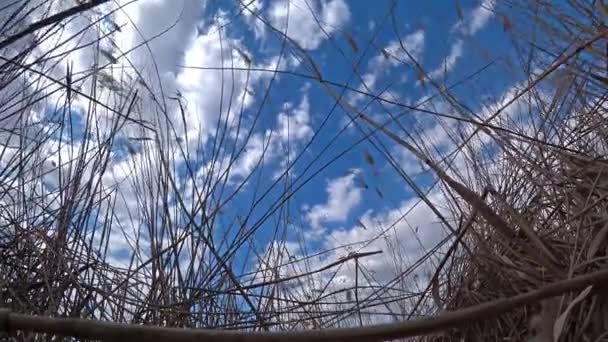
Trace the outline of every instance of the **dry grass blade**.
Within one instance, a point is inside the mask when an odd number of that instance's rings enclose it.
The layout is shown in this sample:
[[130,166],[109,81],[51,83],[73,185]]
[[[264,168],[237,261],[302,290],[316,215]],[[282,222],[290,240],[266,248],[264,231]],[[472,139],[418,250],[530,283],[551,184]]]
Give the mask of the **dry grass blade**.
[[593,288],[592,284],[586,288],[570,303],[566,309],[557,319],[554,324],[553,331],[553,341],[558,342],[562,333],[565,324],[567,319],[570,312],[576,305],[587,297]]
[[[151,10],[139,1],[39,1],[10,1],[0,11],[7,23],[0,23],[0,296],[0,328],[17,340],[44,341],[62,336],[98,340],[374,341],[409,338],[416,342],[475,341],[601,341],[608,330],[608,293],[601,285],[608,281],[608,149],[605,2],[576,0],[559,3],[521,0],[483,1],[475,8],[455,0],[448,39],[468,55],[446,58],[437,71],[425,71],[434,34],[419,21],[404,31],[402,12],[408,4],[389,0],[385,11],[364,30],[350,20],[348,29],[326,14],[339,3],[298,1],[256,8],[254,0],[224,9],[224,4],[189,13],[196,2],[184,1],[180,13],[155,36],[134,12]],[[493,56],[494,48],[477,39],[478,25],[494,25],[491,34],[504,37],[505,56]],[[167,46],[181,45],[178,57],[217,64],[177,66],[176,58],[158,58],[158,50]],[[318,185],[335,176],[327,186],[327,203],[312,204],[307,189],[324,196]],[[257,39],[236,38],[235,24],[248,24]],[[286,28],[275,27],[280,10],[286,10]],[[216,9],[216,20],[190,19]],[[301,106],[294,105],[292,96],[302,96]]]

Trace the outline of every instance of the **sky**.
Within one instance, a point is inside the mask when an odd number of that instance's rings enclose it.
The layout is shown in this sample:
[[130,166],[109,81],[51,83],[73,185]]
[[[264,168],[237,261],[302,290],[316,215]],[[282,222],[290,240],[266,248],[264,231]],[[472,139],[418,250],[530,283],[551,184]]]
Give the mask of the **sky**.
[[[442,86],[481,118],[509,98],[523,78],[513,70],[511,20],[495,13],[496,3],[492,0],[427,1],[259,0],[239,2],[191,0],[117,0],[99,10],[111,14],[102,24],[112,42],[102,40],[103,55],[85,44],[98,36],[93,30],[79,31],[91,18],[74,18],[57,38],[38,48],[38,56],[52,51],[56,64],[47,66],[48,75],[64,76],[69,65],[75,74],[89,70],[94,60],[110,65],[102,71],[129,92],[137,88],[143,95],[136,105],[137,119],[160,130],[176,130],[165,137],[165,150],[187,207],[195,201],[194,189],[204,187],[209,178],[223,178],[222,172],[230,165],[225,188],[216,189],[216,204],[226,200],[211,235],[222,251],[223,237],[242,238],[234,234],[235,221],[253,230],[248,242],[260,254],[278,252],[272,248],[285,249],[291,258],[328,250],[306,267],[315,268],[332,262],[352,252],[383,251],[381,255],[360,261],[379,282],[390,280],[439,243],[450,232],[428,205],[419,201],[416,191],[428,192],[429,201],[448,212],[446,198],[435,183],[436,178],[402,147],[379,133],[368,139],[370,129],[342,107],[317,80],[302,51],[307,54],[330,87],[355,109],[382,123],[397,115],[400,123],[391,122],[387,128],[440,160],[455,148],[454,137],[465,128],[450,120],[419,111],[403,110],[404,106],[417,106],[428,111],[460,116],[438,93]],[[155,154],[151,130],[130,122],[121,130],[112,147],[110,168],[101,175],[87,168],[88,176],[99,178],[118,204],[114,214],[122,226],[111,233],[110,259],[118,264],[130,261],[134,246],[129,244],[142,230],[145,213],[138,209],[147,200],[141,179],[159,169],[160,159],[148,157]],[[55,166],[82,152],[82,147],[101,143],[83,133],[88,122],[95,122],[96,129],[107,130],[117,114],[102,110],[90,113],[88,99],[79,95],[71,110],[72,132],[57,132],[45,143],[47,175],[44,188],[50,193],[58,188],[61,176]],[[51,121],[61,110],[52,94],[46,104],[31,114],[35,122]],[[235,250],[243,274],[260,262],[244,248]],[[174,195],[165,200],[174,210],[176,223],[185,220]],[[353,282],[350,264],[335,278],[345,283]],[[101,90],[99,97],[112,104],[129,103]],[[278,210],[273,211],[286,189],[297,189]],[[52,45],[74,33],[80,39],[58,48]],[[243,148],[237,158],[231,148],[217,149],[218,138],[226,146]],[[413,283],[428,274],[410,274]],[[178,147],[189,150],[187,157],[178,151]],[[91,87],[83,80],[81,88]]]

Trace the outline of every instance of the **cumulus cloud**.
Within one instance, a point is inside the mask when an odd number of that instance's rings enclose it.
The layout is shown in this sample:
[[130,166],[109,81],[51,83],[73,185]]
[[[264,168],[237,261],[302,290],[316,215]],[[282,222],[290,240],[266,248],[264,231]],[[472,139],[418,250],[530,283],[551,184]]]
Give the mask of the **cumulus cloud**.
[[[96,153],[95,147],[105,146],[103,140],[109,132],[117,113],[107,108],[127,108],[126,99],[118,94],[124,89],[126,93],[136,89],[140,92],[130,117],[144,120],[159,132],[175,135],[171,145],[156,145],[152,134],[128,125],[117,132],[107,172],[94,175],[101,178],[103,194],[111,194],[103,207],[115,203],[113,214],[119,240],[123,228],[132,235],[132,228],[141,226],[146,220],[141,204],[142,198],[150,205],[157,205],[158,193],[147,193],[145,182],[159,182],[163,171],[158,156],[163,153],[168,164],[180,165],[187,158],[176,152],[177,144],[200,148],[206,138],[216,132],[217,118],[221,115],[228,120],[230,130],[240,112],[252,103],[253,98],[245,93],[247,72],[228,73],[216,70],[185,69],[179,66],[186,65],[198,67],[247,66],[242,54],[249,54],[246,48],[213,21],[203,22],[204,1],[182,0],[131,1],[125,0],[98,7],[99,14],[88,13],[91,17],[77,16],[36,48],[30,60],[42,56],[56,56],[47,64],[55,67],[43,72],[57,79],[64,79],[68,63],[75,76],[80,74],[93,75],[95,61],[107,66],[99,72],[121,87],[118,91],[100,86],[94,96],[106,106],[88,107],[93,104],[81,95],[73,103],[71,116],[74,120],[89,121],[89,129],[101,135],[83,137],[66,152],[67,143],[58,144],[59,137],[54,137],[41,149],[48,174],[42,179],[51,189],[59,183],[58,169],[74,166],[66,161],[68,152],[75,154],[69,157],[78,158],[82,146],[88,146]],[[99,27],[86,28],[95,17],[116,10]],[[250,75],[249,89],[253,93],[256,83],[266,76],[258,73]],[[293,122],[293,127],[308,121],[301,113],[295,118],[284,118],[284,122]],[[76,84],[86,95],[93,86],[90,76],[87,81]],[[108,27],[120,29],[101,40],[102,54],[96,44],[90,44],[109,32]],[[38,125],[46,123],[47,112],[32,113]],[[150,142],[129,143],[129,137],[146,137]],[[61,107],[64,100],[59,95],[49,98]],[[55,46],[82,30],[76,37],[60,47]],[[179,98],[184,108],[184,121],[178,102],[168,97]],[[0,101],[6,96],[11,96],[10,92],[1,92]],[[52,2],[71,7],[71,2]],[[295,131],[301,138],[307,130]],[[89,181],[91,172],[87,171],[84,178]],[[56,84],[50,91],[61,88]],[[175,175],[176,183],[180,181],[179,175]],[[87,155],[85,161],[93,158]]]
[[[415,140],[424,142],[424,148],[434,160],[441,160],[447,155],[452,153],[457,146],[462,142],[462,137],[468,137],[476,131],[478,127],[447,118],[418,118]],[[524,97],[519,97],[490,121],[490,124],[502,127],[507,127],[511,130],[522,133],[530,131],[534,126],[530,116],[530,108],[535,108],[537,104]],[[451,168],[448,173],[458,174],[462,177],[466,176],[467,163],[473,158],[478,159],[482,157],[474,154],[490,150],[495,147],[498,154],[500,149],[492,137],[482,131],[478,131],[475,136],[468,141],[467,148],[462,149],[451,158]],[[490,103],[480,104],[475,111],[482,121],[488,119],[506,104],[511,102],[518,93],[525,85],[517,83],[505,89],[502,93],[493,97]],[[411,176],[416,176],[423,172],[430,172],[427,167],[423,167],[421,162],[409,152],[399,146],[395,146],[393,152],[401,167]],[[458,115],[447,101],[440,98],[436,98],[422,105],[424,109],[451,115]]]
[[353,209],[361,202],[362,196],[362,189],[355,184],[355,178],[359,175],[361,171],[355,169],[347,175],[329,181],[326,190],[328,196],[326,202],[322,204],[317,204],[311,207],[306,216],[313,229],[318,231],[323,229],[322,224],[329,223],[342,222],[346,220]]
[[400,40],[395,40],[389,43],[385,49],[386,52],[392,57],[387,59],[383,55],[376,56],[372,62],[372,64],[378,64],[382,65],[382,61],[386,61],[392,66],[397,66],[404,61],[409,63],[410,61],[406,53],[406,50],[414,59],[418,60],[423,53],[425,41],[425,34],[423,30],[418,30],[405,36]]
[[457,61],[459,60],[463,53],[463,47],[464,43],[461,39],[457,39],[451,47],[449,53],[442,62],[440,66],[430,72],[429,75],[431,78],[435,79],[450,72],[456,65]]
[[254,134],[247,142],[246,148],[241,156],[233,165],[230,171],[232,178],[245,178],[254,171],[256,167],[272,160],[276,155],[275,150],[270,148],[270,131],[267,132]]
[[[358,285],[359,300],[365,304],[366,308],[364,318],[367,322],[372,323],[395,319],[409,312],[408,299],[413,293],[418,293],[428,284],[430,272],[434,270],[433,261],[424,255],[446,239],[447,233],[430,207],[415,197],[402,202],[389,209],[376,212],[369,211],[362,215],[356,225],[326,233],[321,247],[323,251],[311,258],[305,257],[312,254],[311,250],[304,251],[297,243],[287,242],[279,246],[269,246],[269,253],[279,251],[282,257],[269,269],[284,277],[312,270],[320,270],[331,264],[335,266],[313,274],[309,277],[280,284],[285,288],[289,288],[290,296],[303,300],[315,299],[315,305],[322,305],[325,310],[352,310],[356,305],[353,294],[354,286]],[[448,213],[441,208],[447,199],[438,191],[434,191],[428,197],[429,201],[450,219]],[[382,252],[373,256],[356,258],[360,274],[356,283],[355,259],[339,263],[350,255],[368,252]],[[405,300],[386,303],[385,296],[396,298],[401,297]]]
[[[115,16],[116,23],[125,27],[116,36],[116,43],[121,51],[129,51],[127,56],[119,60],[126,64],[125,58],[137,68],[138,74],[132,73],[131,78],[146,82],[146,87],[140,89],[145,93],[152,90],[153,96],[142,98],[144,111],[139,115],[160,126],[161,131],[168,126],[164,119],[168,119],[179,138],[195,148],[197,144],[202,144],[216,128],[217,120],[220,115],[230,126],[237,122],[236,118],[241,109],[241,104],[247,107],[252,103],[253,98],[246,93],[247,81],[247,73],[243,71],[228,72],[200,68],[219,68],[231,66],[245,68],[250,64],[243,56],[251,55],[237,39],[230,37],[226,28],[222,26],[222,13],[218,14],[216,21],[210,20],[203,21],[204,2],[187,0],[173,1],[140,1],[126,6]],[[250,77],[250,88],[253,89],[253,84],[261,78],[256,74]],[[176,101],[167,99],[178,96],[182,103],[181,109]],[[134,86],[141,87],[140,81]]]
[[263,40],[266,36],[266,26],[264,22],[256,18],[255,14],[263,12],[264,8],[264,3],[260,0],[250,0],[245,2],[241,2],[241,6],[243,6],[243,13],[246,23],[253,29],[256,39],[261,39]]
[[[494,15],[494,8],[496,4],[495,0],[482,0],[480,4],[468,13],[466,14],[464,19],[455,24],[452,29],[452,32],[458,32],[461,36],[468,37],[474,35],[484,27]],[[431,71],[429,76],[434,79],[451,71],[463,54],[464,43],[462,38],[457,38],[452,44],[449,52],[438,67]]]
[[425,47],[425,32],[422,30],[418,30],[404,36],[399,40],[395,39],[390,42],[383,48],[384,52],[378,54],[371,59],[368,67],[371,73],[377,74],[382,72],[386,73],[390,72],[390,68],[411,62],[405,51],[419,62]]
[[[307,142],[312,136],[314,132],[311,126],[310,117],[310,106],[308,96],[306,93],[301,99],[299,104],[295,106],[291,103],[285,103],[277,115],[274,126],[251,134],[245,145],[242,153],[231,163],[227,156],[214,166],[219,177],[230,166],[230,173],[229,182],[233,183],[246,177],[255,171],[258,166],[277,161],[281,164],[287,159],[288,154],[292,160],[293,155],[303,143]],[[212,168],[210,160],[209,165],[203,166],[199,172],[200,177],[204,177]],[[284,150],[288,142],[291,150],[286,154]]]
[[323,41],[328,38],[318,25],[321,25],[327,34],[331,34],[345,25],[350,19],[350,11],[348,5],[342,0],[328,0],[330,1],[318,0],[309,1],[301,0],[285,0],[283,1],[274,2],[270,10],[270,15],[271,23],[278,29],[284,31],[287,26],[287,35],[295,41],[303,48],[309,50],[313,50],[319,47]]
[[[291,110],[291,115],[284,111],[280,113],[277,118],[277,131],[282,142],[295,141],[301,141],[309,139],[312,135],[313,131],[310,125],[310,106],[308,96],[304,96],[299,106]],[[291,106],[286,106],[285,109],[289,110]]]
[[480,4],[469,13],[466,16],[464,21],[457,24],[454,28],[458,30],[465,35],[473,35],[485,26],[494,15],[493,11],[496,4],[495,0],[482,0]]
[[[425,43],[425,32],[421,29],[401,37],[401,43],[398,39],[390,42],[383,48],[383,52],[371,58],[368,64],[367,70],[362,76],[362,81],[357,90],[364,92],[373,92],[376,88],[379,80],[381,76],[389,74],[392,69],[406,63],[411,62],[404,49],[420,64],[422,55],[424,51]],[[366,96],[359,93],[351,93],[348,100],[355,105],[360,104]]]
[[[310,123],[310,107],[308,96],[304,95],[296,108],[290,103],[284,104],[283,109],[277,114],[275,127],[264,131],[253,134],[246,146],[246,150],[236,162],[231,170],[231,174],[236,177],[245,177],[255,170],[256,165],[273,161],[279,158],[282,163],[289,154],[295,153],[300,145],[310,139],[314,133]],[[288,143],[292,149],[289,151],[283,151]]]
[[[176,77],[176,87],[181,93],[186,102],[187,127],[188,139],[197,140],[203,138],[214,129],[219,115],[229,115],[222,120],[228,120],[229,125],[237,124],[235,108],[240,108],[238,105],[232,108],[231,112],[226,111],[230,103],[238,104],[245,91],[247,76],[245,72],[232,72],[228,73],[215,70],[183,69]],[[188,66],[201,67],[214,67],[231,66],[233,62],[235,67],[246,67],[245,61],[239,58],[236,51],[230,47],[231,42],[236,47],[236,42],[224,38],[223,47],[216,27],[212,26],[206,33],[197,37],[187,49],[184,54],[184,64]],[[177,114],[174,122],[181,122]],[[239,47],[241,51],[245,48]]]
[[[348,229],[333,231],[326,241],[326,247],[344,251],[340,246],[351,245],[354,251],[382,251],[383,255],[375,258],[363,259],[364,265],[376,275],[378,280],[383,279],[389,279],[413,264],[416,260],[439,242],[447,235],[438,218],[428,205],[416,198],[412,198],[403,202],[396,207],[388,210],[376,213],[368,212],[358,221],[362,223]],[[429,197],[430,202],[439,208],[446,199],[438,192],[433,192]],[[398,265],[394,263],[396,257],[401,259],[402,264]]]

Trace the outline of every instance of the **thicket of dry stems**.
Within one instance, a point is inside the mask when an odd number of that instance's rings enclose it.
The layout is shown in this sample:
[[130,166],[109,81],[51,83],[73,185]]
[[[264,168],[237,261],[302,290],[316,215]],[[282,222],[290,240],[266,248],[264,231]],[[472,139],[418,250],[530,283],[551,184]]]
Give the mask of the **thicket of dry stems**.
[[[234,190],[220,171],[196,185],[192,202],[182,197],[172,155],[191,156],[195,153],[178,144],[162,98],[152,97],[157,122],[142,120],[140,103],[154,91],[144,80],[114,79],[103,72],[113,64],[99,58],[89,72],[52,79],[49,71],[62,56],[29,58],[34,50],[73,17],[57,18],[22,38],[9,40],[28,28],[30,7],[18,4],[0,9],[12,19],[0,27],[0,114],[2,125],[2,167],[0,171],[0,305],[13,312],[56,317],[78,317],[107,321],[177,327],[282,331],[373,324],[373,310],[379,315],[385,307],[396,321],[451,311],[533,290],[548,284],[606,268],[608,260],[608,128],[605,98],[608,94],[606,8],[594,1],[573,0],[563,4],[512,0],[499,3],[495,14],[511,34],[522,60],[512,68],[529,78],[518,90],[517,100],[482,116],[469,112],[445,86],[432,79],[411,56],[407,63],[415,69],[421,82],[447,104],[456,116],[439,120],[459,120],[458,130],[450,128],[456,149],[451,155],[437,156],[430,147],[399,139],[405,135],[356,111],[338,94],[342,86],[323,79],[310,56],[288,39],[289,51],[301,59],[312,80],[324,87],[372,142],[384,135],[414,152],[434,173],[448,199],[449,218],[455,219],[455,233],[391,281],[376,287],[313,292],[312,280],[318,271],[300,268],[294,277],[305,293],[292,293],[278,270],[297,263],[281,253],[285,219],[280,216],[286,196],[278,197],[257,222],[246,218],[221,240],[212,235],[223,207]],[[556,333],[560,341],[608,341],[608,292],[600,285],[583,290],[527,305],[494,319],[477,321],[421,339],[481,341],[552,341]],[[134,166],[140,178],[128,180],[137,192],[138,222],[119,222],[113,214],[117,190],[105,188],[101,179],[110,162],[110,152],[125,126],[145,137]],[[76,95],[92,102],[85,115],[90,119],[97,110],[113,113],[109,122],[86,125],[84,134],[99,142],[70,153],[73,159],[49,166],[40,148],[51,138],[71,128],[70,109]],[[111,263],[107,253],[110,231],[122,224],[145,228],[149,244],[132,241],[132,248],[139,251],[124,268]],[[277,251],[257,256],[259,268],[244,274],[232,266],[238,256],[256,254],[252,237],[262,224],[279,216],[275,232]],[[399,279],[432,258],[438,267],[423,291],[411,294]],[[210,164],[220,169],[221,160],[212,159],[223,149],[236,158],[243,150],[224,142],[228,117],[219,116]],[[57,115],[52,122],[33,122],[30,110],[47,105],[53,91]],[[59,184],[55,193],[43,193],[41,185],[46,173],[58,174]],[[98,12],[83,7],[92,31],[102,37]],[[518,118],[503,114],[520,102],[528,113]],[[367,254],[353,254],[326,269],[365,258]],[[354,50],[374,47],[368,43],[348,38]],[[97,95],[109,87],[114,93],[111,100]],[[22,331],[12,333],[18,338],[41,336]],[[285,196],[294,190],[290,181],[283,181]],[[425,109],[422,105],[407,112],[412,116]],[[126,51],[112,51],[109,55],[122,56]],[[494,148],[499,153],[489,154],[484,148]],[[272,271],[264,265],[282,265]],[[163,204],[170,200],[178,204],[172,207]],[[184,266],[183,254],[191,257]],[[41,1],[39,11],[49,4]]]

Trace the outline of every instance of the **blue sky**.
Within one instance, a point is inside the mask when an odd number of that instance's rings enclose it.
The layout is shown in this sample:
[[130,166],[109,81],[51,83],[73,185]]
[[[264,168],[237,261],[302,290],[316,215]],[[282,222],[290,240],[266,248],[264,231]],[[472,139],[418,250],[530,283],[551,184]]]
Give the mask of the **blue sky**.
[[[490,67],[472,80],[452,90],[456,98],[478,113],[484,104],[495,104],[507,89],[516,82],[514,74],[507,71],[504,61],[511,51],[503,20],[493,15],[493,1],[427,2],[398,2],[393,13],[388,13],[392,2],[334,1],[321,1],[283,1],[254,1],[249,8],[280,30],[284,30],[289,15],[287,34],[310,54],[325,79],[374,94],[384,91],[382,97],[406,105],[414,104],[438,92],[426,81],[421,85],[419,75],[399,46],[399,38],[428,74],[440,85],[449,85],[463,79],[484,65],[494,61]],[[416,161],[392,142],[383,137],[375,139],[375,146],[362,139],[363,134],[352,125],[336,137],[348,121],[348,116],[315,80],[284,74],[274,79],[256,125],[252,130],[254,139],[245,150],[242,160],[250,159],[233,172],[235,182],[245,177],[257,161],[263,165],[224,210],[226,216],[236,216],[250,206],[253,196],[269,188],[281,171],[281,165],[299,154],[316,132],[315,138],[294,167],[292,181],[306,179],[336,155],[350,150],[307,182],[289,201],[290,220],[296,229],[287,229],[287,241],[303,233],[311,236],[307,248],[318,249],[334,245],[332,232],[350,232],[356,237],[363,217],[381,216],[415,199],[415,194],[387,161],[381,150],[386,149],[406,173],[416,176]],[[151,44],[160,68],[166,68],[168,78],[176,74],[175,90],[183,94],[193,118],[198,121],[207,137],[204,149],[212,148],[216,112],[231,102],[238,108],[240,100],[238,96],[229,97],[228,86],[224,94],[211,94],[223,100],[206,99],[206,93],[218,84],[209,71],[199,71],[195,78],[189,79],[195,71],[179,67],[219,67],[222,57],[216,42],[223,38],[225,53],[231,53],[233,61],[224,56],[224,66],[236,63],[246,67],[242,52],[250,59],[253,67],[265,67],[278,59],[282,45],[281,37],[246,10],[234,17],[242,8],[229,3],[185,1],[182,17],[174,28]],[[420,135],[416,139],[428,148],[435,147],[445,154],[453,147],[434,117],[415,112],[404,115],[401,127]],[[242,110],[244,127],[252,123],[272,74],[268,72],[251,72],[248,90],[254,94]],[[400,111],[398,107],[374,102],[368,105],[371,99],[347,91],[343,96],[357,109],[382,122]],[[250,224],[257,222],[279,197],[283,189],[282,185],[274,188],[253,212]],[[286,46],[281,69],[311,75],[294,57],[294,47]],[[166,14],[163,1],[144,3],[138,9],[142,20],[148,20],[145,15]],[[270,242],[273,230],[270,218],[255,235],[261,245]],[[432,101],[428,109],[455,114],[454,110],[441,101]],[[424,173],[414,178],[421,189],[426,189],[434,178]],[[423,232],[431,245],[443,232]],[[242,87],[246,73],[240,72],[234,84]],[[259,159],[261,150],[268,141],[272,141],[263,160]],[[390,128],[405,137],[405,131],[393,123]],[[193,159],[191,165],[200,168],[206,161]],[[170,82],[164,82],[165,92],[172,92]],[[150,32],[161,30],[162,26],[151,25]],[[373,166],[365,160],[367,154],[374,160]],[[437,219],[430,219],[413,225],[424,225]],[[141,22],[142,30],[148,29],[148,22]],[[313,16],[319,20],[325,33],[319,27]],[[218,31],[217,19],[224,25]],[[329,114],[329,118],[322,129],[321,124]],[[192,103],[197,103],[197,109],[192,111]],[[324,154],[319,153],[331,142]],[[179,6],[171,9],[177,14]],[[304,171],[318,157],[316,163]]]
[[[420,105],[421,109],[456,116],[462,116],[438,91],[446,86],[459,103],[481,118],[506,100],[522,78],[512,67],[518,64],[511,41],[511,28],[519,22],[497,14],[495,1],[398,1],[392,10],[392,1],[298,0],[252,0],[246,9],[234,2],[187,0],[145,0],[132,2],[122,0],[103,8],[101,13],[112,13],[104,30],[111,30],[114,22],[122,30],[108,34],[104,56],[85,43],[97,37],[93,30],[86,30],[75,44],[53,49],[58,64],[45,71],[63,77],[69,64],[73,73],[86,72],[95,60],[106,66],[100,71],[125,92],[137,90],[141,96],[134,108],[134,115],[162,132],[172,128],[161,147],[154,144],[151,131],[127,123],[114,140],[110,169],[101,175],[87,169],[87,176],[100,178],[117,204],[116,221],[121,223],[112,236],[115,262],[126,261],[135,247],[126,243],[151,226],[140,203],[162,206],[156,193],[147,193],[145,179],[159,170],[158,152],[165,154],[180,190],[167,198],[176,222],[188,221],[175,199],[180,194],[188,205],[197,202],[192,189],[206,186],[208,178],[217,179],[232,164],[226,185],[215,189],[213,203],[206,209],[209,213],[217,203],[226,202],[210,234],[222,253],[231,251],[221,244],[225,235],[235,238],[238,224],[255,231],[245,244],[264,256],[278,243],[293,256],[329,249],[314,265],[325,265],[354,250],[383,250],[383,255],[363,264],[381,279],[390,279],[439,242],[448,232],[428,206],[419,203],[416,193],[397,171],[407,174],[438,208],[445,208],[446,200],[438,187],[430,189],[436,178],[422,170],[414,157],[379,133],[368,140],[369,127],[352,125],[343,107],[318,83],[300,58],[299,47],[313,60],[325,81],[353,107],[382,124],[397,114],[400,124],[392,123],[386,127],[439,160],[454,149],[460,127],[455,121],[412,110],[403,111],[402,106]],[[108,131],[117,114],[101,109],[89,114],[89,101],[81,95],[73,103],[72,114],[76,129],[84,130],[88,119],[91,131]],[[60,155],[65,159],[101,142],[76,131],[70,147],[58,143],[58,136],[49,143],[47,159],[56,164]],[[235,251],[243,273],[260,263],[246,247]],[[126,104],[124,99],[100,86],[99,97],[116,107]],[[266,217],[289,187],[301,187],[281,209]],[[79,17],[66,26],[67,32],[77,32],[88,21]],[[61,175],[49,164],[48,182],[55,184]],[[280,175],[295,158],[299,157],[287,178]],[[247,223],[242,221],[253,202],[258,202]],[[462,172],[463,156],[457,156],[454,169]],[[344,282],[352,281],[352,275],[345,270],[340,276]],[[407,50],[424,71],[418,70],[403,49]],[[285,43],[282,35],[272,30],[267,23],[293,40]],[[77,84],[86,90],[91,88],[89,79]],[[396,255],[406,260],[400,265],[393,264]],[[243,151],[236,159],[231,146]],[[221,138],[225,149],[214,149]],[[65,55],[58,55],[72,47],[77,49]],[[108,53],[117,61],[108,64]],[[355,93],[356,88],[373,96]],[[46,53],[44,44],[37,53]],[[274,68],[283,71],[273,76]]]
[[[394,17],[388,14],[391,2],[345,2],[335,1],[309,2],[329,36],[320,31],[304,1],[291,2],[288,35],[310,54],[326,80],[365,90],[362,79],[373,95],[383,91],[383,98],[408,105],[415,104],[438,92],[427,83],[421,86],[417,73],[397,44],[399,37],[428,74],[441,85],[450,85],[463,79],[485,65],[492,63],[485,71],[473,79],[451,90],[456,97],[475,112],[482,112],[483,105],[495,105],[518,80],[504,60],[511,58],[510,37],[504,19],[493,16],[493,2],[461,1],[458,9],[455,2],[431,2],[427,3],[399,2],[394,11]],[[309,181],[289,202],[292,228],[287,230],[287,241],[294,241],[305,235],[308,250],[322,249],[378,236],[393,224],[405,231],[395,235],[411,239],[404,252],[413,256],[423,254],[446,234],[441,226],[433,224],[438,221],[422,204],[420,217],[398,219],[416,200],[415,194],[387,161],[380,150],[385,149],[395,158],[397,165],[411,175],[421,189],[426,190],[435,178],[427,173],[419,175],[415,160],[392,142],[379,136],[384,148],[361,139],[364,135],[352,125],[335,138],[348,122],[348,117],[323,88],[313,81],[282,74],[275,82],[270,93],[270,101],[264,108],[261,127],[273,127],[277,114],[287,102],[291,111],[306,104],[307,122],[293,122],[294,126],[305,125],[318,135],[295,166],[294,178],[305,179],[332,158],[345,151],[349,151]],[[266,27],[251,30],[251,16],[242,22],[240,17],[231,21],[226,34],[240,40],[254,63],[274,58],[281,51],[281,38]],[[404,115],[402,127],[417,133],[427,147],[435,146],[445,153],[453,146],[442,133],[434,117],[415,112]],[[399,113],[397,106],[382,105],[348,91],[343,95],[355,107],[382,122],[390,117],[387,112]],[[256,2],[258,10],[277,28],[284,30],[287,2],[263,2]],[[285,159],[276,158],[264,161],[262,188],[272,182],[269,177]],[[449,114],[456,113],[441,101],[435,101],[428,108]],[[308,141],[311,135],[293,139],[291,147],[298,153]],[[285,69],[307,74],[307,70],[300,65],[289,64]],[[262,240],[272,238],[269,227],[256,236]],[[218,11],[218,6],[207,7],[207,16]],[[237,198],[236,208],[247,207],[247,200],[242,204]],[[260,207],[265,211],[276,197],[271,197],[271,201]],[[250,109],[257,110],[260,97]],[[318,157],[317,161],[304,173],[305,168]],[[225,13],[233,13],[236,9],[227,7]],[[380,244],[374,247],[386,250],[388,246]],[[373,166],[366,158],[367,154],[374,160]],[[329,114],[329,119],[321,129],[321,124]],[[330,146],[320,155],[323,148],[331,142]],[[391,128],[398,131],[399,127],[393,124]],[[249,197],[246,190],[241,196]]]
[[[333,30],[330,39],[321,38],[315,39],[317,32],[309,34],[309,40],[294,31],[293,36],[300,45],[314,48],[309,49],[326,79],[340,83],[349,81],[349,86],[357,88],[362,86],[358,75],[353,74],[352,64],[359,63],[359,73],[375,78],[374,84],[368,84],[373,94],[389,86],[387,98],[408,104],[415,103],[425,96],[434,93],[434,89],[419,84],[416,73],[412,67],[395,60],[386,61],[378,47],[385,49],[399,37],[416,46],[418,62],[428,71],[438,70],[436,79],[441,83],[450,84],[463,78],[494,59],[501,58],[509,51],[502,23],[481,6],[489,7],[490,3],[464,2],[460,3],[463,19],[461,20],[454,5],[401,3],[396,7],[395,15],[397,26],[393,27],[390,14],[385,21],[390,2],[381,3],[353,2],[343,4],[348,11],[334,14],[342,24],[339,28],[331,26],[329,31]],[[319,176],[314,178],[296,198],[293,205],[298,208],[327,202],[327,193],[323,191],[306,191],[306,189],[327,189],[332,181],[344,176],[352,168],[360,169],[359,177],[369,184],[369,190],[378,187],[385,198],[380,198],[373,191],[364,191],[344,219],[328,220],[324,225],[331,230],[349,225],[367,210],[381,210],[408,199],[411,193],[375,148],[366,142],[362,142],[350,152],[335,162]],[[335,102],[319,85],[294,77],[281,77],[275,86],[279,91],[272,91],[272,103],[265,108],[270,111],[285,102],[295,103],[302,102],[296,94],[308,97],[311,127],[315,132]],[[492,104],[514,79],[496,62],[479,78],[454,91],[462,101],[478,111],[484,100]],[[280,38],[267,32],[262,38],[255,39],[255,34],[236,26],[235,31],[243,34],[246,47],[255,61],[272,55],[280,49]],[[348,121],[342,108],[337,108],[299,165],[306,165]],[[363,135],[355,129],[350,127],[335,141],[324,155],[326,160],[349,147]],[[378,119],[388,118],[379,104],[372,104],[365,111]],[[309,15],[304,3],[296,2],[291,9],[292,15],[305,17]],[[260,7],[278,11],[285,3],[262,3]],[[370,153],[377,162],[373,167],[364,162],[364,153]],[[358,109],[362,109],[369,100],[353,101]],[[350,37],[357,42],[357,53],[349,44]],[[369,47],[367,43],[375,34],[374,46]],[[453,65],[445,65],[445,59],[453,59]],[[345,97],[353,97],[352,93],[346,92]],[[390,149],[395,146],[385,140]],[[388,109],[396,112],[394,107]]]

